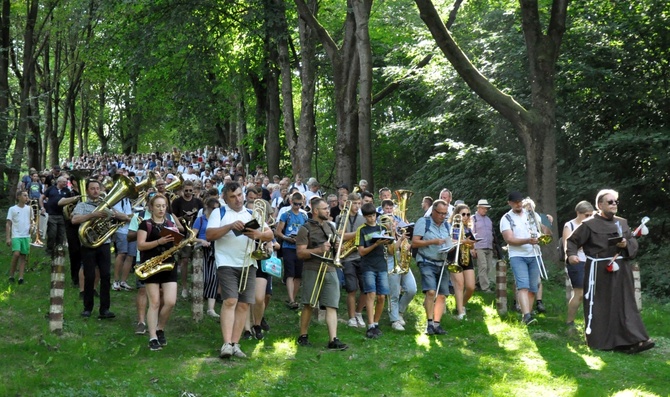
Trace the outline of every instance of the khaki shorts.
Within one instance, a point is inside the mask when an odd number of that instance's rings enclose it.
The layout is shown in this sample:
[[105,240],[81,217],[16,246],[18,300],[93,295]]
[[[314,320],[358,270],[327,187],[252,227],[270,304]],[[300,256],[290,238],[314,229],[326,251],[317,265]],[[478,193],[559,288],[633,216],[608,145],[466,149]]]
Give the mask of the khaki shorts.
[[255,283],[256,267],[250,267],[246,283],[246,289],[241,292],[238,292],[242,271],[242,267],[219,266],[221,267],[217,267],[217,276],[221,290],[221,295],[223,300],[232,298],[236,299],[240,302],[252,304],[255,303]]
[[[328,271],[326,274],[319,296],[319,304],[322,306],[334,308],[339,308],[340,292],[340,284],[337,273],[336,271]],[[313,293],[317,275],[318,272],[315,270],[303,269],[302,286],[302,303],[305,305],[310,305],[310,299]]]

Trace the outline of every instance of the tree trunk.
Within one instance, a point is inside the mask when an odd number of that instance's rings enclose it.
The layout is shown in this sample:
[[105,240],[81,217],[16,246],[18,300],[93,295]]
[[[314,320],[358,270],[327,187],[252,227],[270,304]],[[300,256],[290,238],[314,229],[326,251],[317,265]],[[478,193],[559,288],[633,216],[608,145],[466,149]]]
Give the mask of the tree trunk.
[[[4,175],[6,168],[7,151],[11,142],[9,127],[10,109],[9,111],[10,102],[9,69],[9,52],[12,45],[10,35],[10,14],[11,4],[9,0],[2,0],[2,12],[0,22],[0,178],[5,181]],[[0,187],[0,191],[4,196],[7,192],[7,187],[3,183]]]
[[[476,69],[453,39],[441,20],[430,0],[415,0],[421,16],[443,53],[472,90],[510,122],[514,127],[526,151],[526,173],[529,196],[535,200],[538,209],[545,213],[556,215],[556,179],[557,175],[556,152],[556,127],[555,68],[565,27],[568,0],[553,0],[547,32],[543,34],[537,0],[520,0],[523,31],[529,63],[529,80],[531,88],[531,108],[527,110],[518,103],[514,99],[497,88]],[[551,259],[557,259],[557,250],[550,250]],[[554,235],[559,232],[554,224]]]
[[25,155],[24,151],[28,129],[28,118],[31,114],[30,109],[30,97],[32,76],[35,71],[34,57],[35,45],[34,31],[38,13],[38,0],[29,0],[24,33],[23,64],[20,101],[20,108],[18,129],[11,163],[7,170],[8,180],[10,185],[9,196],[15,198],[21,165]]
[[358,136],[360,160],[361,177],[368,181],[370,190],[374,192],[373,162],[372,157],[371,108],[372,86],[372,55],[369,31],[369,24],[370,12],[372,5],[372,0],[352,0],[354,14],[356,21],[356,45],[360,66],[358,112]]
[[265,163],[268,166],[266,172],[270,175],[274,175],[279,174],[279,167],[281,152],[279,135],[281,116],[279,86],[279,71],[276,66],[279,61],[278,49],[274,37],[277,33],[282,34],[275,29],[271,29],[268,20],[276,18],[278,10],[274,6],[274,0],[266,0],[266,23],[265,42],[266,58],[265,75],[264,79],[266,83],[267,95],[265,114],[266,123],[265,146],[266,161],[262,162],[256,161],[256,165]]
[[315,32],[322,44],[331,63],[333,70],[333,81],[335,96],[337,135],[335,150],[337,175],[336,184],[347,183],[351,189],[355,182],[357,174],[356,153],[356,145],[358,137],[357,86],[359,74],[359,61],[356,49],[355,20],[352,8],[351,0],[347,0],[347,13],[344,25],[342,47],[338,47],[323,26],[319,23],[303,0],[294,0],[300,16]]
[[[315,57],[316,49],[316,41],[317,37],[315,31],[307,24],[303,18],[299,18],[299,31],[301,50],[301,67],[300,71],[301,87],[301,105],[299,125],[299,130],[300,134],[297,138],[296,153],[297,161],[292,162],[294,166],[302,176],[311,175],[312,154],[313,154],[316,135],[315,106],[316,68],[316,61]],[[317,15],[318,11],[318,0],[309,0],[308,9],[313,15]]]

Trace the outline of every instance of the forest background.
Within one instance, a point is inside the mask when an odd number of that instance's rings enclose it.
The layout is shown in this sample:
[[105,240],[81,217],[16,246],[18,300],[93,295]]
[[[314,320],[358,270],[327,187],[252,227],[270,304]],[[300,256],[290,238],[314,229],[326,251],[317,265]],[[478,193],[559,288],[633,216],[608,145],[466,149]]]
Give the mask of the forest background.
[[387,186],[414,190],[413,208],[425,193],[434,196],[445,186],[472,206],[481,197],[493,202],[492,218],[497,220],[506,209],[506,192],[519,189],[535,199],[540,211],[556,215],[555,231],[573,216],[574,204],[583,199],[592,201],[599,189],[609,187],[621,192],[620,213],[636,226],[642,216],[650,216],[650,235],[642,240],[643,290],[662,299],[670,296],[670,271],[663,262],[670,255],[668,226],[670,126],[670,3],[661,0],[621,1],[518,0],[427,1],[369,0],[201,0],[185,1],[163,0],[108,1],[96,0],[1,0],[0,45],[0,190],[9,205],[18,180],[29,167],[44,169],[62,160],[88,153],[128,153],[165,151],[174,145],[186,150],[211,145],[241,148],[246,163],[264,165],[270,174],[314,176],[327,188],[365,178],[376,188]]

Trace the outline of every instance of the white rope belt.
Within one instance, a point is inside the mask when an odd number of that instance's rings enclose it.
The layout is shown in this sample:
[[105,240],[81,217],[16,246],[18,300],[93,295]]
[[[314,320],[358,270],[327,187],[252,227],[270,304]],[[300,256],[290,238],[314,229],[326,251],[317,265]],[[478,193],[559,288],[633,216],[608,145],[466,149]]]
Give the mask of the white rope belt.
[[595,258],[588,256],[586,258],[591,260],[592,262],[589,273],[589,283],[587,291],[584,297],[589,299],[589,310],[587,326],[585,331],[587,335],[591,333],[591,324],[593,316],[594,297],[595,293],[596,286],[597,264],[604,261],[613,261],[616,257]]

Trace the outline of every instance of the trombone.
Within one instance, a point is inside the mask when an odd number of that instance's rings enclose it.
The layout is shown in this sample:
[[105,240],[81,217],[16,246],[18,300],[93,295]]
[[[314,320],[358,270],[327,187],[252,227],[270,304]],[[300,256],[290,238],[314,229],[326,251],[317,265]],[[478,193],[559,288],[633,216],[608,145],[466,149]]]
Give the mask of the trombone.
[[448,254],[445,254],[445,259],[444,259],[438,282],[435,293],[435,302],[439,293],[440,287],[445,267],[447,268],[450,273],[458,273],[462,271],[462,267],[458,263],[458,258],[460,254],[460,246],[462,241],[463,235],[463,226],[461,214],[457,214],[453,216],[452,225],[452,235],[457,228],[458,228],[456,252],[455,253],[455,263],[448,264]]
[[[240,275],[240,279],[238,289],[240,293],[246,290],[250,269],[252,266],[252,260],[255,261],[263,258],[264,254],[263,249],[256,249],[257,244],[256,240],[249,238],[247,242],[242,270]],[[252,212],[252,217],[257,221],[261,228],[263,228],[265,219],[266,207],[264,200],[255,200]]]
[[[538,245],[532,245],[534,254],[538,267],[541,278],[548,280],[548,275],[543,260],[541,251],[539,246],[541,238],[548,235],[542,235],[539,228],[535,213],[532,208],[528,208],[527,211],[528,222],[530,231],[530,238],[538,238]],[[552,238],[549,236],[550,240]]]
[[[343,216],[340,220],[337,231],[331,235],[328,240],[331,244],[331,245],[336,243],[336,247],[327,252],[322,256],[314,254],[311,255],[322,260],[317,275],[316,279],[310,298],[310,305],[313,307],[318,307],[319,298],[327,273],[328,264],[331,264],[336,267],[342,267],[341,260],[341,256],[343,241],[343,237],[346,231],[347,219]],[[351,209],[352,201],[347,200],[341,213],[348,215]],[[333,252],[335,252],[335,256],[333,259]]]
[[44,245],[40,238],[40,226],[39,228],[40,218],[39,203],[37,199],[30,200],[30,205],[33,212],[33,218],[31,221],[30,233],[32,234],[35,233],[35,240],[30,245],[37,247],[41,247]]

